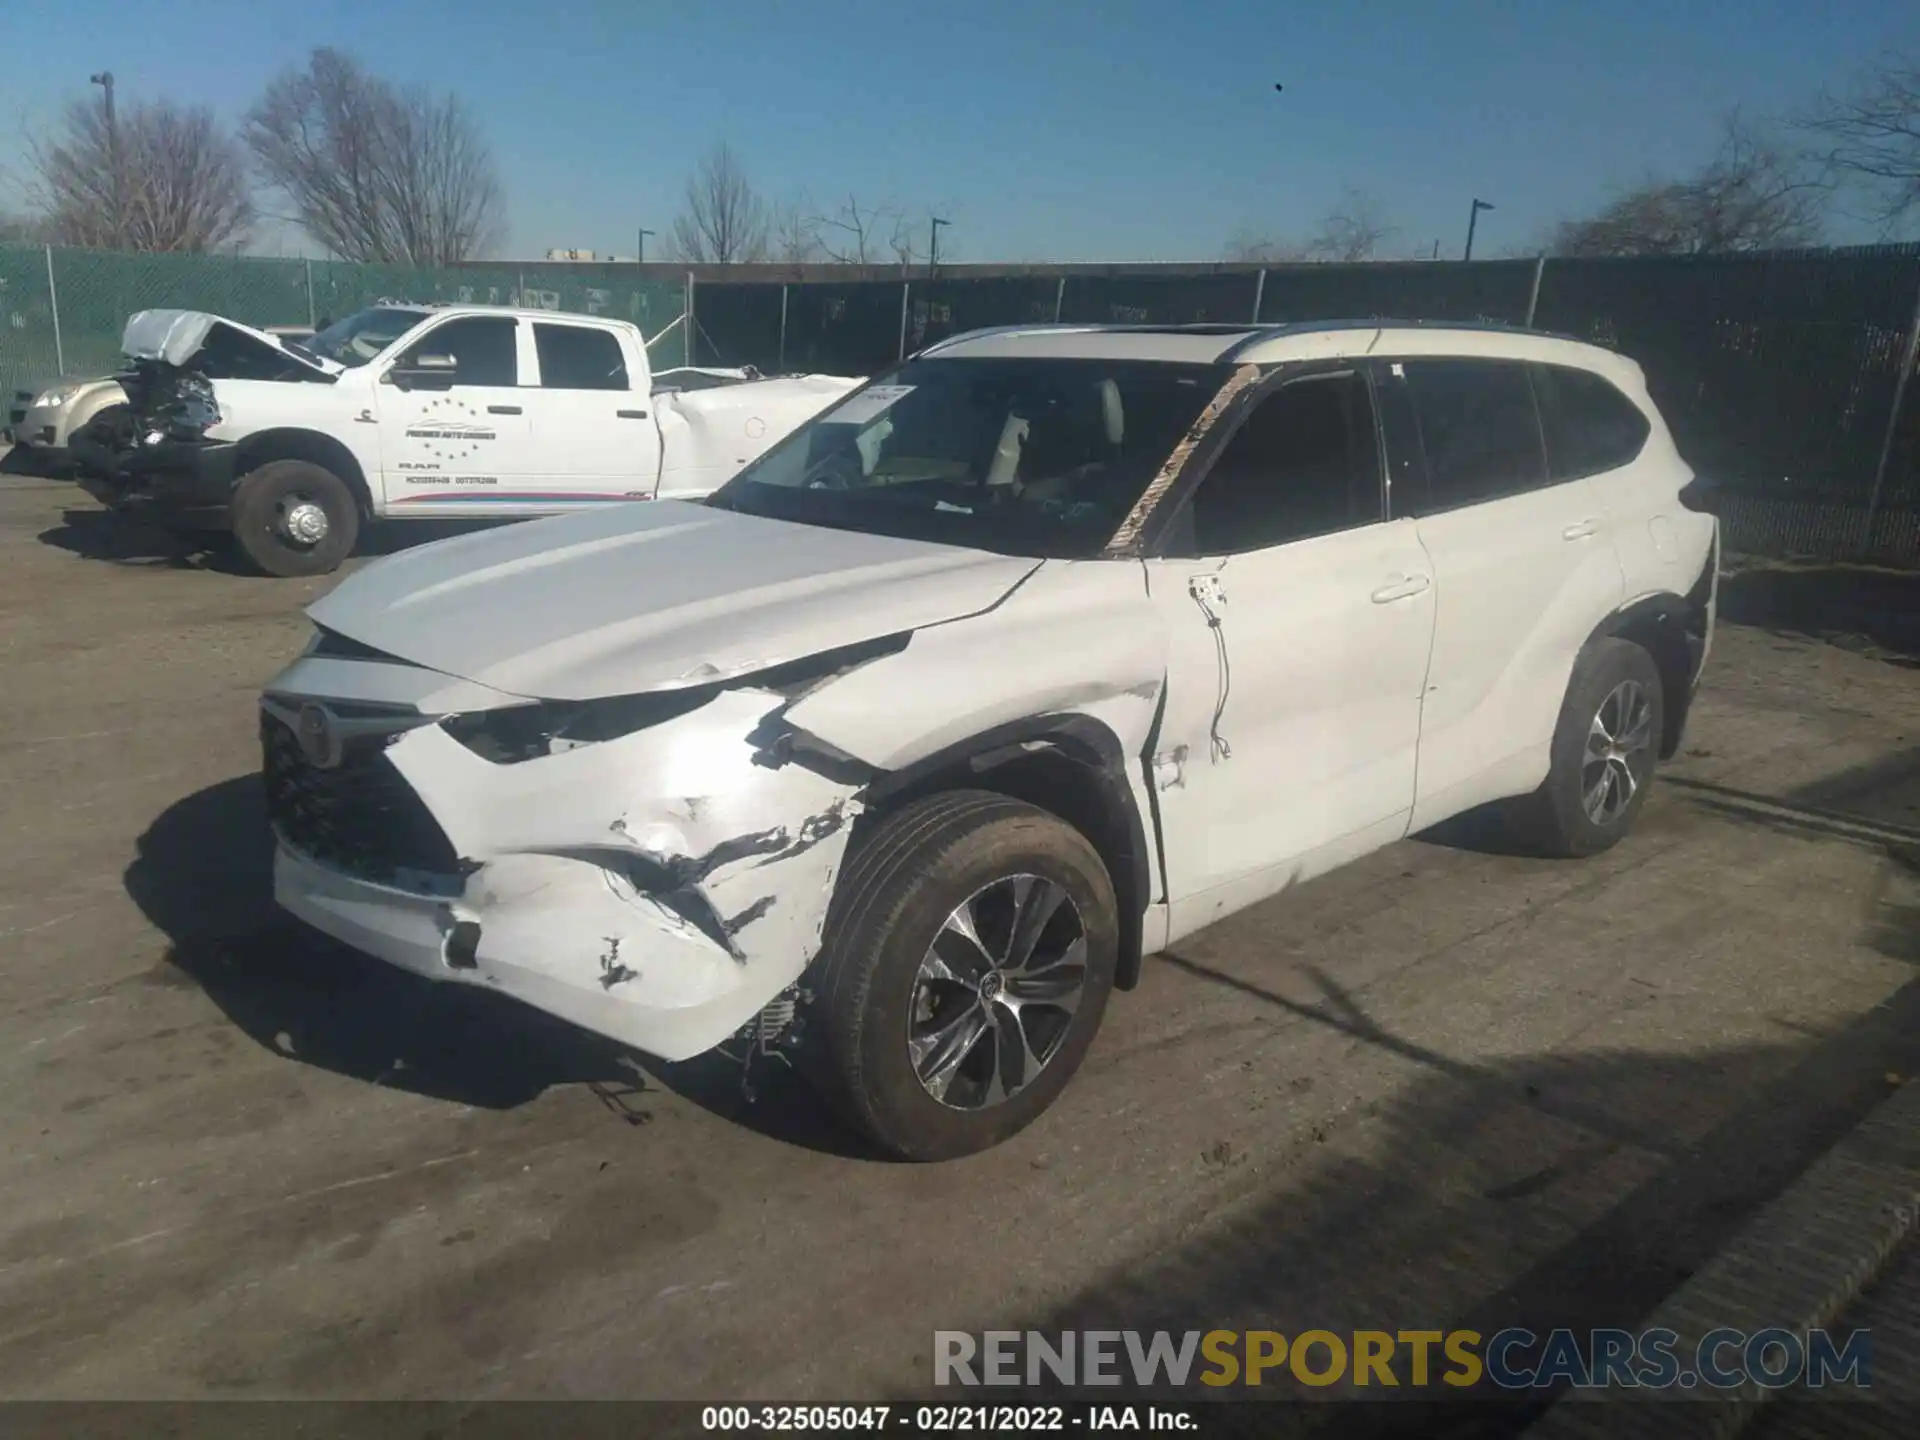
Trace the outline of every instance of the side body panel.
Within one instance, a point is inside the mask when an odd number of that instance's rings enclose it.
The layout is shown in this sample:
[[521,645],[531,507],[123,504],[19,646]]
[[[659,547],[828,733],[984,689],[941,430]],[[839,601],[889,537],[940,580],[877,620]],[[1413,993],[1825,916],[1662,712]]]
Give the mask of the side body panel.
[[1168,695],[1153,759],[1163,828],[1173,939],[1404,833],[1413,802],[1422,692],[1434,624],[1434,600],[1427,563],[1411,521],[1376,524],[1221,559],[1145,561],[1155,607],[1169,636]]

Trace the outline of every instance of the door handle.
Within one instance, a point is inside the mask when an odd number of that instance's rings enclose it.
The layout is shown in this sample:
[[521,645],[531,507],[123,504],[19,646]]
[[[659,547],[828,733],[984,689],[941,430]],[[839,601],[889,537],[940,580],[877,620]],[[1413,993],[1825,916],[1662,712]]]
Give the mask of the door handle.
[[518,405],[489,405],[487,409],[488,413],[502,415],[518,415],[522,413],[522,407]]
[[1431,583],[1430,577],[1423,575],[1401,577],[1372,591],[1370,599],[1376,604],[1384,604],[1412,597],[1426,591]]
[[616,411],[617,418],[628,419],[647,419],[647,411],[636,409],[621,409]]
[[1571,541],[1592,537],[1599,530],[1600,522],[1595,519],[1588,519],[1564,528],[1562,532],[1562,540]]

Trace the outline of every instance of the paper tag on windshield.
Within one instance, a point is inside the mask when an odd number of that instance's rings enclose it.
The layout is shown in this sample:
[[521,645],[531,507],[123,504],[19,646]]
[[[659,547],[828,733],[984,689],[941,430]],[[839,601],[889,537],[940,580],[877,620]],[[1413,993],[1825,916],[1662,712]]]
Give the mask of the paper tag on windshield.
[[878,417],[915,389],[912,385],[875,385],[859,393],[823,418],[823,423],[866,424]]

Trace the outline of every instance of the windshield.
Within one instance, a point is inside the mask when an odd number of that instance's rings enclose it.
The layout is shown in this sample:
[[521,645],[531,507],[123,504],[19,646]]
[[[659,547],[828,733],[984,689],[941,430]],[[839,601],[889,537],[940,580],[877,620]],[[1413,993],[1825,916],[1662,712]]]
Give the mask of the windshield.
[[297,349],[331,360],[348,367],[358,367],[374,359],[402,335],[429,316],[427,310],[392,307],[374,307],[353,314],[326,327],[312,337],[297,344]]
[[782,441],[708,499],[711,506],[812,524],[904,536],[1025,556],[1083,558],[1098,554],[1229,373],[1226,366],[1094,359],[935,358],[909,362],[881,383],[866,387]]

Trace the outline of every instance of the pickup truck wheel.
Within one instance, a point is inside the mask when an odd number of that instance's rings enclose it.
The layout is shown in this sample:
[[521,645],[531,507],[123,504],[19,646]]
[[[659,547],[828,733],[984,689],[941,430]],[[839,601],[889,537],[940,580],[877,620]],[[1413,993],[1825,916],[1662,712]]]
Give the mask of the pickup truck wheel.
[[855,1127],[891,1156],[920,1161],[947,1159],[988,1149],[1032,1123],[1063,1090],[1087,1053],[1111,992],[1118,953],[1117,903],[1105,865],[1085,836],[1044,810],[990,792],[957,790],[919,800],[884,820],[849,860],[830,909],[817,992],[813,1073],[832,1102]]
[[265,574],[282,578],[323,574],[334,571],[352,553],[359,529],[359,511],[354,495],[345,482],[326,468],[300,459],[267,462],[239,480],[231,502],[231,523],[235,538],[246,557]]
[[1537,853],[1563,858],[1587,857],[1609,849],[1628,833],[1643,804],[1654,775],[1663,722],[1663,689],[1658,667],[1646,649],[1623,639],[1607,638],[1587,648],[1576,661],[1552,743],[1551,771],[1539,790],[1513,805],[1510,816],[1521,839]]

